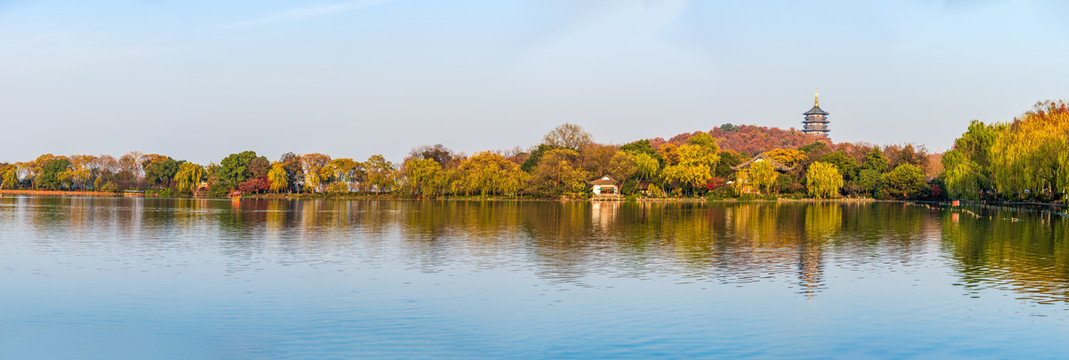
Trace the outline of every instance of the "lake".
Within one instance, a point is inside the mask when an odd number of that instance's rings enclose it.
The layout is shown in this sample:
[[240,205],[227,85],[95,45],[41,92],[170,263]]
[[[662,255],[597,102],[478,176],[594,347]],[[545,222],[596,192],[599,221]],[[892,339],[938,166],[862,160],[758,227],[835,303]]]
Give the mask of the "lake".
[[0,207],[0,357],[7,359],[127,358],[132,359],[477,358],[1066,358],[1069,346],[1069,220],[1057,214],[971,207],[953,208],[901,203],[680,203],[343,200],[230,200],[3,196]]

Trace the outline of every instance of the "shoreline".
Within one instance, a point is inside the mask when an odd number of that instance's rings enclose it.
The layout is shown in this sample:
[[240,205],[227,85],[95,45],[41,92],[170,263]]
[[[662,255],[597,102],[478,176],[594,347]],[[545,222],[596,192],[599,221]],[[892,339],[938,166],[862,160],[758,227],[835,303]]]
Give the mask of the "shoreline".
[[[289,194],[255,194],[242,196],[241,199],[258,200],[382,200],[421,201],[482,202],[487,201],[504,202],[620,202],[655,203],[848,203],[902,202],[907,203],[934,204],[950,206],[953,201],[893,200],[882,200],[870,198],[848,198],[844,197],[828,199],[802,198],[750,199],[725,198],[721,199],[693,198],[655,198],[615,199],[609,200],[593,198],[537,197],[447,197],[427,198],[369,194],[357,195]],[[6,189],[0,191],[0,197],[7,195],[43,197],[85,197],[118,198],[128,197],[121,193],[90,191],[31,190],[21,190]],[[1069,205],[1052,203],[977,201],[958,200],[962,206],[1000,207],[1035,211],[1037,207],[1044,208],[1039,211],[1055,212],[1069,210]],[[227,200],[228,198],[182,196],[160,197],[150,193],[136,195],[138,197],[164,199],[200,199]]]
[[[355,195],[289,194],[255,194],[253,195],[244,195],[239,199],[272,200],[316,200],[320,199],[339,200],[371,200],[468,201],[553,202],[631,202],[654,203],[733,203],[762,202],[793,203],[814,203],[827,202],[850,203],[864,203],[886,201],[869,198],[800,199],[790,198],[762,199],[746,199],[742,200],[734,198],[717,199],[697,198],[640,198],[628,199],[624,198],[614,199],[550,197],[446,197],[427,198],[369,194]],[[118,193],[91,191],[31,190],[10,190],[0,190],[0,196],[7,195],[70,197],[125,197],[123,193]],[[160,197],[150,193],[143,193],[136,197],[167,199],[208,199],[225,200],[229,198],[222,198],[183,196]]]

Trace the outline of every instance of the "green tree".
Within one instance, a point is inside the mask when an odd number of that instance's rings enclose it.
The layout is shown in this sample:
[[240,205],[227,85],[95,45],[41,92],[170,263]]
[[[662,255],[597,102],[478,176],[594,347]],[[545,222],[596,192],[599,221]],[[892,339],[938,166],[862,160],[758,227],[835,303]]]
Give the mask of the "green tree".
[[948,193],[951,198],[960,199],[975,200],[980,197],[984,181],[981,176],[976,163],[967,158],[963,152],[956,150],[952,150],[945,153],[942,157],[942,162],[945,168],[944,179]]
[[856,180],[856,183],[860,191],[868,195],[873,195],[880,185],[882,174],[875,170],[871,169],[865,169],[860,171]]
[[718,153],[720,159],[714,171],[714,175],[723,178],[728,179],[732,178],[732,174],[736,171],[731,168],[738,165],[745,161],[744,157],[736,151],[732,150],[723,150]]
[[231,154],[223,159],[220,163],[215,175],[218,182],[228,190],[236,189],[240,183],[251,177],[251,174],[248,166],[250,162],[257,158],[255,151],[245,151],[237,154]]
[[538,164],[544,153],[550,150],[558,148],[554,146],[544,144],[540,144],[532,150],[530,152],[530,156],[525,160],[521,166],[521,170],[528,172],[532,172]]
[[145,163],[143,166],[144,172],[144,178],[147,184],[154,186],[169,186],[174,179],[181,165],[185,161],[177,161],[170,157],[165,156],[161,156]]
[[810,195],[820,199],[825,198],[837,197],[844,183],[843,177],[839,172],[838,168],[832,164],[821,162],[816,162],[810,165],[806,177],[806,186]]
[[656,151],[652,148],[650,140],[646,139],[643,139],[626,144],[621,146],[619,150],[624,151],[636,156],[644,153],[649,155],[653,155]]
[[60,178],[61,174],[69,169],[71,165],[70,161],[65,158],[56,158],[46,163],[41,169],[37,175],[37,179],[36,184],[38,188],[44,188],[56,190],[62,188],[62,182]]
[[881,174],[887,171],[889,165],[887,160],[879,149],[874,149],[866,155],[860,168],[862,170],[873,170]]
[[820,162],[834,166],[842,176],[845,181],[853,181],[857,176],[859,170],[859,166],[855,160],[844,153],[846,152],[840,150],[823,156],[818,160]]
[[898,165],[894,170],[883,175],[881,179],[881,185],[876,193],[878,197],[886,199],[911,199],[920,197],[926,188],[925,173],[919,168],[910,164]]

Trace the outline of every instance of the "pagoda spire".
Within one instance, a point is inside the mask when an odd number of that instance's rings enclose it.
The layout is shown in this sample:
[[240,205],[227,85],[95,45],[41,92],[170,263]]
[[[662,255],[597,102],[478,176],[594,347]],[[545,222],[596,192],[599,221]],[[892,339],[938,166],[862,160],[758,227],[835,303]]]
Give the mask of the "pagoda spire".
[[819,106],[819,88],[816,88],[815,93],[814,107],[815,106]]

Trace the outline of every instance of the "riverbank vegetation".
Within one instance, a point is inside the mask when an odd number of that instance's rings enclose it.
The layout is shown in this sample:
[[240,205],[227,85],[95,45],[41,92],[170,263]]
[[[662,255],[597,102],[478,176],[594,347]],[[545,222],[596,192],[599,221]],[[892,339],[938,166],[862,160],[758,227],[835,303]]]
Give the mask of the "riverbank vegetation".
[[1046,101],[1039,103],[1030,111],[1010,122],[987,124],[974,120],[963,135],[955,141],[953,148],[943,156],[943,162],[946,166],[945,182],[951,197],[974,200],[1021,201],[1064,203],[1069,199],[1069,106],[1063,101]]
[[834,143],[825,137],[804,134],[797,130],[726,124],[710,130],[635,141],[620,145],[595,142],[593,136],[575,124],[564,124],[546,133],[541,144],[525,149],[460,154],[440,144],[418,146],[397,163],[377,154],[362,160],[316,153],[304,154],[286,153],[274,162],[252,151],[231,154],[210,164],[197,164],[158,154],[128,153],[118,157],[83,155],[59,156],[44,154],[31,161],[0,164],[0,189],[120,192],[124,190],[143,190],[150,195],[224,197],[237,192],[262,196],[379,196],[421,198],[586,198],[592,196],[590,181],[607,176],[618,183],[617,196],[625,198],[670,198],[744,199],[805,198],[948,199],[1021,200],[1063,203],[1069,195],[1069,113],[1064,102],[1047,101],[1009,123],[985,124],[975,120],[950,151],[942,155],[912,144],[880,146],[863,143]]

